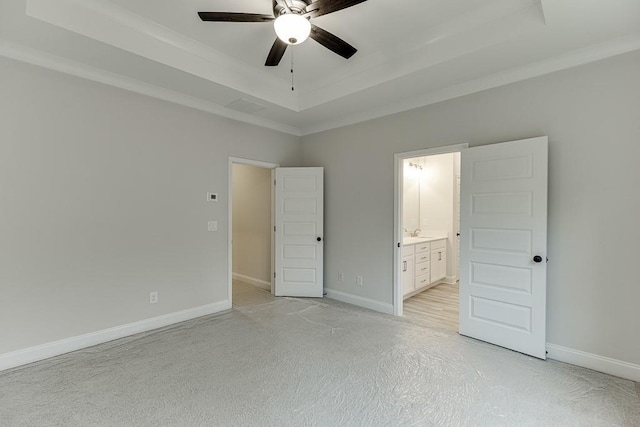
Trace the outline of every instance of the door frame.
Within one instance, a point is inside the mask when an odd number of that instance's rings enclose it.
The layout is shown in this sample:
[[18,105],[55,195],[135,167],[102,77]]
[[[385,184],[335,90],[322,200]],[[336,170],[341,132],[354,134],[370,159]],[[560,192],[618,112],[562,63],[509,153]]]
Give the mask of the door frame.
[[[235,157],[229,157],[228,164],[228,251],[228,296],[229,304],[232,305],[233,259],[233,247],[232,243],[233,237],[233,166],[235,164],[254,166],[271,170],[271,180],[273,183],[275,169],[279,167],[279,164],[264,161]],[[274,233],[270,232],[271,240],[270,244],[271,248],[271,271],[270,275],[271,293],[274,294],[274,279],[273,277],[275,269],[275,256],[274,258],[275,244]],[[270,185],[271,191],[271,229],[273,229],[275,222],[274,214],[275,212],[275,189],[273,185]]]
[[403,299],[401,283],[402,273],[401,263],[402,263],[402,247],[403,189],[404,160],[410,158],[459,152],[469,147],[468,142],[459,144],[422,149],[410,152],[396,153],[394,156],[394,251],[393,264],[394,268],[393,281],[393,314],[397,316],[402,316],[403,312]]

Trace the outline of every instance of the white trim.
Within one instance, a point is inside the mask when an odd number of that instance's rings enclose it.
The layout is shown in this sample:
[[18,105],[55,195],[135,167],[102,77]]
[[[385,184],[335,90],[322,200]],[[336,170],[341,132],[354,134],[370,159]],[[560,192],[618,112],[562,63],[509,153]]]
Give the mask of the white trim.
[[[233,236],[233,164],[241,164],[254,166],[274,170],[279,167],[279,164],[264,161],[235,157],[229,157],[228,164],[228,211],[227,211],[228,225],[228,298],[231,305],[232,301],[233,264],[233,246],[232,242]],[[271,265],[272,270],[270,275],[273,279],[275,269],[274,264],[274,257],[275,243],[273,233],[271,233]],[[271,197],[272,215],[271,227],[274,227],[275,208],[274,199],[275,195],[272,185]],[[269,289],[272,294],[274,293],[274,284],[272,278]],[[272,171],[272,181],[274,176]]]
[[442,282],[443,283],[450,285],[451,285],[455,284],[458,280],[458,276],[448,276],[444,278]]
[[272,120],[228,109],[218,104],[96,68],[8,41],[0,38],[0,55],[5,57],[120,88],[129,91],[149,96],[235,120],[297,136],[305,136],[362,122],[430,105],[471,94],[548,74],[634,51],[640,49],[640,32],[566,53],[558,56],[448,87],[394,103],[386,103],[381,107],[362,111],[302,128],[291,126]]
[[403,312],[403,296],[401,286],[402,272],[400,267],[402,255],[401,253],[402,227],[402,223],[401,218],[403,217],[402,206],[403,188],[402,184],[403,176],[403,160],[409,158],[458,152],[468,148],[468,143],[458,144],[417,150],[394,154],[394,243],[393,241],[394,248],[393,263],[394,267],[393,282],[393,309],[392,314],[398,316],[402,316]]
[[259,279],[244,275],[237,273],[232,273],[233,280],[234,280],[249,284],[259,288],[264,289],[270,292],[271,290],[271,282],[264,281]]
[[554,360],[594,370],[638,382],[640,382],[640,365],[614,359],[561,346],[555,344],[547,343],[547,357]]
[[338,118],[315,124],[302,128],[301,132],[304,136],[371,120],[427,106],[490,89],[530,79],[623,54],[640,49],[640,32],[639,32],[566,53],[558,56],[511,69],[499,72],[480,78],[419,95],[413,98],[403,100],[395,103],[389,102],[380,107],[358,112],[350,115],[343,115]]
[[250,95],[297,112],[299,103],[296,95],[290,91],[282,90],[282,86],[288,80],[249,65],[194,39],[113,3],[100,0],[58,0],[54,2],[47,0],[28,0],[26,10],[27,16],[66,30],[151,60],[240,92]]
[[7,353],[0,355],[0,371],[12,368],[78,350],[136,334],[153,330],[181,322],[231,309],[230,299],[218,302],[163,315],[119,326],[56,341]]
[[221,105],[195,97],[140,81],[132,78],[110,72],[11,42],[0,38],[0,56],[38,66],[84,79],[100,83],[187,107],[219,116],[301,137],[300,129],[282,123],[229,109]]
[[325,287],[326,295],[328,298],[343,302],[362,307],[386,314],[393,314],[393,304],[383,303],[375,300],[346,293],[326,288]]

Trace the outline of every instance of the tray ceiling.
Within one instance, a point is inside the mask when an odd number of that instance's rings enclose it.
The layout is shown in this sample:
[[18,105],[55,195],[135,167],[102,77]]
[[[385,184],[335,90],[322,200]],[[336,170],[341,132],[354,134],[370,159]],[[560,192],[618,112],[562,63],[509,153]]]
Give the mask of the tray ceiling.
[[[56,0],[18,0],[0,4],[0,54],[20,59],[60,69],[100,81],[138,91],[200,109],[300,135],[400,111],[640,48],[640,2],[634,0],[407,0],[400,2],[371,0],[311,21],[358,47],[358,53],[348,61],[310,40],[287,51],[279,67],[264,67],[265,58],[276,36],[271,23],[241,23],[201,22],[197,11],[221,11],[271,14],[271,0]],[[290,64],[293,59],[295,92],[291,90]]]

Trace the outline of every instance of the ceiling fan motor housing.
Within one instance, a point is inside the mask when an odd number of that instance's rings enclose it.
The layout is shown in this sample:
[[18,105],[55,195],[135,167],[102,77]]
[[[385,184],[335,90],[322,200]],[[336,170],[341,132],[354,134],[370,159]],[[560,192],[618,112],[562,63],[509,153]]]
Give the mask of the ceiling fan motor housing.
[[[299,14],[305,13],[305,8],[314,1],[311,0],[286,0],[292,12]],[[287,13],[285,9],[275,0],[273,0],[273,11],[274,17],[277,17],[286,13]]]

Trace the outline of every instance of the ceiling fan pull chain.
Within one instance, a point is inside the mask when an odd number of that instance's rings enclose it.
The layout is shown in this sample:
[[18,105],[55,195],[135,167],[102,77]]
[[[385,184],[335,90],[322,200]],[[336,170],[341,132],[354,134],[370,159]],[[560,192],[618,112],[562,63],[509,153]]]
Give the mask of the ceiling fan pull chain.
[[290,68],[291,74],[291,90],[294,91],[294,71],[293,67],[294,61],[294,50],[292,45],[291,54],[291,70]]

